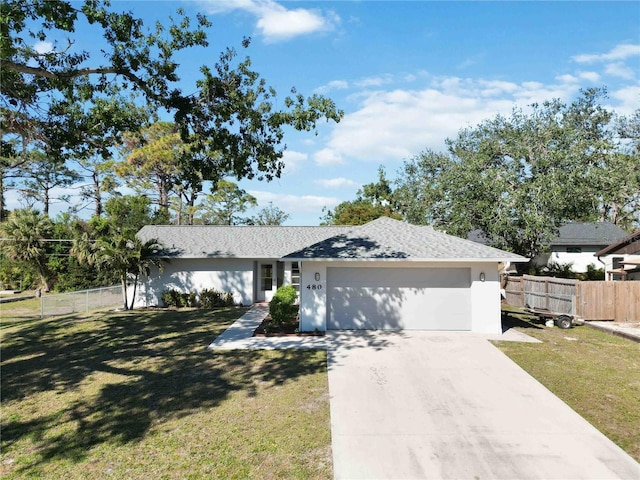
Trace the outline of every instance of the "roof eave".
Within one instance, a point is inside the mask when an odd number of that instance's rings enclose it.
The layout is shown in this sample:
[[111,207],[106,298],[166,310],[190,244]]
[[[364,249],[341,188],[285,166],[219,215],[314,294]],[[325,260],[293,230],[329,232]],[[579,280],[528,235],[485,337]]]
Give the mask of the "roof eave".
[[520,263],[526,263],[530,259],[522,257],[479,258],[475,257],[471,258],[339,258],[333,257],[329,258],[321,257],[287,257],[280,258],[281,261],[300,261],[323,262],[336,262],[340,261],[353,262],[412,262],[449,263],[499,263],[503,262]]

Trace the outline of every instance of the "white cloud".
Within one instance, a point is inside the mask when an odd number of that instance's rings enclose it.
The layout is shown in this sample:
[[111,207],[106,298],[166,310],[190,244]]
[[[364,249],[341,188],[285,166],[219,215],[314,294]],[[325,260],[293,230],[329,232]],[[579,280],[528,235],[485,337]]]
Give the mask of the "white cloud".
[[578,73],[579,78],[587,80],[591,82],[599,82],[601,77],[599,76],[601,75],[596,72],[590,71],[583,71]]
[[322,166],[335,165],[344,164],[344,159],[335,149],[331,148],[326,148],[319,151],[314,154],[314,160],[316,164]]
[[266,11],[257,22],[257,27],[266,38],[272,41],[286,40],[297,36],[329,29],[329,25],[326,19],[320,15],[312,11],[303,9],[290,10],[282,9]]
[[296,195],[263,191],[255,190],[247,192],[257,198],[259,205],[266,205],[270,202],[287,213],[294,214],[304,214],[320,212],[325,206],[331,208],[342,201],[336,197],[307,195]]
[[306,153],[290,150],[285,150],[283,156],[283,160],[285,164],[285,168],[284,169],[285,173],[290,173],[299,169],[302,163],[304,163],[308,158],[308,154]]
[[615,61],[625,60],[630,57],[640,55],[640,44],[622,44],[616,46],[607,53],[601,54],[582,54],[571,57],[575,62],[582,63],[610,62]]
[[629,115],[631,114],[640,108],[640,85],[634,85],[621,88],[610,92],[610,97],[617,100],[619,103],[611,108],[615,108],[616,112],[623,115]]
[[581,85],[576,81],[567,82],[570,77],[563,77],[564,82],[548,85],[538,82],[525,82],[521,83],[453,77],[430,78],[425,87],[421,89],[376,90],[360,93],[359,107],[335,126],[325,148],[314,156],[314,160],[321,165],[351,161],[367,161],[377,163],[399,161],[412,157],[426,148],[441,150],[445,148],[444,140],[455,136],[461,128],[475,125],[498,114],[509,115],[516,105],[525,109],[528,105],[555,98],[565,101],[571,99],[578,91]]
[[359,185],[355,182],[346,178],[342,177],[327,179],[320,179],[313,182],[325,188],[330,188],[334,189],[343,188],[351,188]]
[[333,80],[324,85],[319,87],[314,91],[317,93],[325,94],[331,91],[336,90],[341,90],[349,88],[349,83],[344,80]]
[[376,87],[393,83],[395,80],[395,76],[391,74],[384,74],[386,75],[375,76],[362,79],[356,82],[356,86],[363,88],[370,87]]
[[634,78],[635,74],[633,70],[625,65],[621,62],[617,62],[615,63],[611,63],[606,65],[605,69],[605,73],[612,76],[619,77],[625,79],[630,79]]
[[53,51],[53,45],[51,42],[45,41],[38,41],[33,47],[33,48],[37,53],[41,54],[45,54]]
[[566,74],[558,76],[555,79],[562,83],[575,83],[579,81],[579,79],[575,76],[569,74]]
[[273,0],[211,0],[200,2],[209,13],[223,13],[235,10],[246,11],[257,18],[256,27],[267,42],[272,42],[288,40],[301,35],[334,30],[340,22],[340,18],[333,12],[323,12],[319,10],[302,8],[288,9]]

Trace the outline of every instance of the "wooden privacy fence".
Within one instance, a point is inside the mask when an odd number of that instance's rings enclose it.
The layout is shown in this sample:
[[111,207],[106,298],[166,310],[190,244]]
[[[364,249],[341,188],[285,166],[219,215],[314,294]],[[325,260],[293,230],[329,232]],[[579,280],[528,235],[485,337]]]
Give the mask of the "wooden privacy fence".
[[634,281],[621,282],[591,281],[585,282],[575,280],[524,275],[523,277],[508,277],[505,287],[506,303],[513,306],[549,310],[550,312],[571,314],[587,320],[613,320],[623,322],[635,322],[640,321],[640,282]]

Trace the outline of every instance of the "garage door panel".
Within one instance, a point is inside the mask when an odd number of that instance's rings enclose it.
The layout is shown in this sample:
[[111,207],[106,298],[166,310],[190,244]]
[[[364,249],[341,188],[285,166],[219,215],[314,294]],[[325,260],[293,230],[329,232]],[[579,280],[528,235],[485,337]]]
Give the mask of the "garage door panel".
[[328,269],[328,281],[331,286],[383,287],[390,285],[401,287],[457,288],[466,288],[470,286],[470,274],[469,269],[459,268],[455,269],[415,268],[359,268],[335,267]]
[[413,269],[391,268],[387,269],[373,268],[328,268],[328,329],[389,329],[450,330],[470,330],[470,299],[468,286],[470,282],[470,269]]

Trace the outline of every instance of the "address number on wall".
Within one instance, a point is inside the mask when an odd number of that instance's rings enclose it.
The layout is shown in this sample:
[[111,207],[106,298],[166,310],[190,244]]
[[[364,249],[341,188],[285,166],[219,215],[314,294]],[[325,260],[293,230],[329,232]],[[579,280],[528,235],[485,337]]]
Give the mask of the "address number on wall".
[[322,289],[322,285],[320,284],[310,284],[305,287],[309,290],[320,290]]

